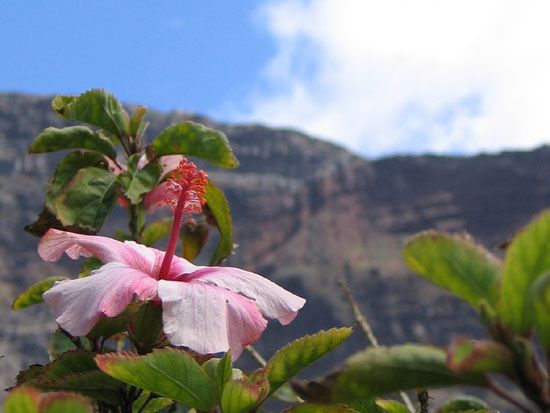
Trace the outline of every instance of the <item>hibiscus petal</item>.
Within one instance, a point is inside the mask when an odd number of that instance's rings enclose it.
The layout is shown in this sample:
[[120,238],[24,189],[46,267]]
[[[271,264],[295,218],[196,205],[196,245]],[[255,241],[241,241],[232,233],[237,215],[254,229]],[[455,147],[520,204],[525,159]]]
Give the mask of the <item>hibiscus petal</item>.
[[[172,280],[191,273],[197,270],[198,267],[185,259],[177,256],[173,256],[170,269],[168,273],[163,276],[163,279]],[[165,252],[157,249],[150,248],[148,249],[153,250],[156,255],[155,266],[154,264],[153,274],[157,274],[160,270],[165,254]]]
[[255,301],[262,314],[268,318],[277,319],[284,325],[288,324],[296,317],[298,310],[302,308],[305,303],[305,299],[295,295],[267,279],[257,274],[236,268],[230,267],[202,267],[190,275],[185,281],[196,280],[206,283],[210,283],[215,285],[243,295]]
[[148,192],[145,196],[143,201],[144,207],[148,213],[153,213],[159,208],[165,205],[164,201],[169,197],[173,196],[171,191],[169,189],[167,180],[155,186],[150,192]]
[[142,301],[150,300],[156,297],[157,281],[147,274],[123,264],[119,263],[109,263],[94,271],[90,276],[83,278],[58,282],[49,290],[43,294],[44,301],[51,307],[55,315],[57,323],[71,334],[75,336],[85,335],[91,330],[101,316],[114,317],[120,314],[130,303],[135,295]]
[[156,257],[155,253],[146,247],[131,241],[121,242],[107,237],[86,235],[63,231],[55,229],[50,229],[42,238],[38,247],[38,252],[42,259],[46,261],[58,261],[65,251],[69,257],[75,260],[82,256],[89,257],[93,255],[105,263],[112,262],[120,262],[148,273],[152,273]]
[[[172,170],[176,169],[179,164],[184,157],[183,155],[166,155],[159,158],[159,160],[163,168],[161,175],[161,179],[167,174],[171,172]],[[145,154],[140,157],[137,166],[139,170],[146,166],[149,162]]]
[[192,283],[161,280],[158,284],[158,295],[162,302],[164,331],[171,343],[178,346],[185,346],[201,354],[207,354],[231,351],[233,359],[237,359],[245,346],[258,340],[267,325],[267,321],[263,317],[253,301],[224,289],[197,282]]
[[172,171],[177,168],[180,163],[184,158],[184,156],[182,155],[166,155],[161,157],[160,156],[160,161],[163,167],[161,178]]

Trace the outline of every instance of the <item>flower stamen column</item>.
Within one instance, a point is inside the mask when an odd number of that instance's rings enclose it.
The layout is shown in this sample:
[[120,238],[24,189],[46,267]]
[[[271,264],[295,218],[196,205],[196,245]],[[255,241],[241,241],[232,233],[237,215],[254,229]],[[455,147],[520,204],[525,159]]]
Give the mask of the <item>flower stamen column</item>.
[[180,229],[184,215],[188,213],[200,213],[205,202],[206,188],[208,181],[207,174],[201,170],[199,171],[194,163],[190,163],[184,158],[173,172],[167,182],[168,196],[163,202],[169,206],[174,215],[167,249],[157,278],[162,279],[170,271],[172,259],[175,253]]

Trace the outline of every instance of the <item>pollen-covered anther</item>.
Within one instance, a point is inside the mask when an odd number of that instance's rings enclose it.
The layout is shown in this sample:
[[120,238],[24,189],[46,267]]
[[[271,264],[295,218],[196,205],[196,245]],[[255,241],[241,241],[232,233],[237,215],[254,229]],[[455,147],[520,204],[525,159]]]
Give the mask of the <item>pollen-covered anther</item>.
[[207,191],[206,186],[208,183],[208,178],[205,172],[197,169],[196,165],[184,158],[179,164],[177,168],[172,171],[167,181],[167,188],[171,195],[164,199],[163,203],[170,207],[173,213],[175,213],[178,202],[183,202],[183,213],[200,213],[205,202],[205,196]]

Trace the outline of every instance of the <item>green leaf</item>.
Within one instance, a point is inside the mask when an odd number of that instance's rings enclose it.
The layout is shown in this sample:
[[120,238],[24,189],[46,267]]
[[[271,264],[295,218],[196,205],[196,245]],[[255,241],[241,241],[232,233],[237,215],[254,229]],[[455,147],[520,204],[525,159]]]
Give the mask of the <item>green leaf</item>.
[[79,170],[89,167],[94,167],[107,170],[107,163],[104,157],[97,153],[81,151],[76,151],[69,154],[60,161],[49,183],[48,192],[46,198],[46,207],[55,213],[56,211],[56,198],[69,184]]
[[534,315],[534,324],[540,340],[543,346],[546,350],[550,350],[550,273],[547,273],[534,282],[530,289],[528,296],[528,302],[530,302],[532,306],[532,311]]
[[143,195],[153,189],[158,184],[162,171],[162,166],[157,162],[150,162],[142,168],[137,170],[135,174],[132,176],[132,180],[125,193],[126,197],[134,204],[139,203]]
[[492,373],[493,372],[508,373],[514,371],[514,363],[513,356],[509,349],[495,341],[483,340],[484,341],[471,340],[464,338],[457,338],[449,347],[447,354],[447,366],[452,370],[458,372]]
[[76,350],[72,350],[62,354],[61,356],[44,367],[41,373],[30,382],[32,384],[43,390],[56,390],[73,391],[95,400],[99,400],[112,405],[117,405],[120,401],[120,390],[122,383],[110,377],[98,369],[94,361],[95,353],[86,351]]
[[20,310],[39,303],[43,301],[42,297],[43,293],[50,289],[56,281],[60,281],[68,278],[67,277],[59,276],[52,276],[38,282],[32,285],[25,291],[18,296],[13,302],[12,307],[15,310]]
[[13,390],[7,395],[5,402],[3,406],[4,413],[39,413],[40,393],[35,389],[27,387],[21,387]]
[[150,147],[154,153],[153,157],[157,157],[176,154],[191,156],[206,160],[215,165],[225,168],[234,168],[238,166],[238,162],[230,146],[226,136],[221,132],[214,130],[202,125],[190,121],[186,121],[170,126],[164,130],[152,140]]
[[213,358],[205,362],[202,366],[212,381],[215,383],[218,397],[216,398],[220,401],[224,386],[228,381],[232,379],[232,373],[233,375],[231,357],[230,353],[225,353],[222,358]]
[[276,390],[305,368],[319,359],[323,356],[337,347],[352,334],[352,328],[333,328],[327,331],[321,331],[315,334],[302,337],[290,343],[276,352],[274,356],[269,360],[263,370],[267,375],[268,380],[270,384],[270,395]]
[[438,411],[438,413],[448,413],[471,412],[488,412],[489,406],[482,400],[478,398],[471,396],[461,396],[461,397],[451,400],[445,403]]
[[463,235],[454,235],[432,231],[426,231],[415,236],[407,242],[404,251],[404,257],[410,268],[435,284],[449,290],[466,301],[475,308],[479,307],[481,300],[486,299],[492,306],[496,305],[498,297],[498,285],[500,265],[499,260],[482,247]]
[[136,137],[141,140],[149,124],[148,122],[144,122],[143,119],[147,111],[146,107],[142,105],[138,105],[130,119],[129,130],[129,135]]
[[76,350],[75,344],[64,334],[58,329],[54,333],[50,339],[48,346],[48,353],[51,361],[59,357],[64,353],[71,350]]
[[75,392],[81,394],[94,400],[100,401],[115,406],[121,404],[121,383],[113,379],[100,371],[90,371],[82,373],[69,374],[59,379],[48,381],[37,380],[38,387],[43,390],[61,390]]
[[[147,215],[147,214],[143,205],[141,204],[137,204],[139,205],[133,205],[129,207],[131,208],[133,212],[133,216],[131,221],[131,225],[134,226],[134,224],[138,234],[138,237],[141,232],[142,232],[145,226]],[[132,222],[135,221],[135,224]]]
[[71,96],[57,96],[52,101],[52,109],[63,118],[67,120],[76,121],[92,125],[114,134],[119,137],[127,134],[129,127],[129,119],[127,114],[118,100],[110,93],[100,89],[93,89],[84,93],[77,97]]
[[515,336],[512,340],[507,343],[514,355],[515,366],[516,370],[521,369],[524,373],[526,377],[531,377],[532,381],[541,383],[545,380],[536,361],[539,356],[536,353],[537,350],[533,344],[533,341],[531,337]]
[[206,204],[203,210],[210,223],[217,227],[220,235],[216,248],[210,261],[210,265],[218,265],[224,259],[232,253],[233,249],[233,235],[232,222],[228,204],[223,192],[209,180],[207,187],[207,192],[205,198]]
[[109,139],[100,136],[88,128],[81,126],[74,126],[61,129],[50,127],[41,132],[37,137],[33,143],[29,148],[29,153],[39,153],[50,152],[74,148],[80,148],[101,153],[112,159],[116,159],[116,151]]
[[196,258],[208,241],[209,233],[209,228],[206,219],[202,218],[199,220],[191,220],[183,224],[181,229],[180,236],[182,248],[182,257],[191,262]]
[[299,388],[295,385],[295,390],[307,399],[324,402],[347,402],[366,399],[389,393],[421,387],[441,387],[461,384],[483,386],[487,383],[485,375],[481,373],[458,373],[449,369],[446,364],[446,354],[444,350],[429,346],[407,344],[390,347],[370,348],[349,358],[344,369],[338,372],[334,373],[319,381],[315,381]]
[[132,413],[155,413],[171,405],[173,400],[161,397],[155,397],[150,400],[151,394],[150,392],[143,391],[138,398],[132,405]]
[[92,371],[99,371],[94,361],[95,353],[81,350],[73,350],[65,353],[60,357],[45,366],[42,372],[36,379],[39,382],[48,382],[54,380],[60,379],[68,375],[73,374],[84,373]]
[[323,404],[305,403],[301,403],[291,407],[282,413],[357,413],[357,411],[351,408],[344,405],[336,404]]
[[220,405],[223,413],[247,413],[257,406],[266,398],[269,391],[269,383],[265,380],[259,383],[254,383],[250,382],[245,378],[237,380],[232,380],[226,383],[224,387]]
[[[59,229],[64,228],[63,226],[52,211],[45,206],[37,218],[34,222],[25,226],[24,229],[26,232],[36,236],[41,237],[51,228],[55,228]],[[73,232],[81,232],[77,230]]]
[[383,400],[379,399],[377,400],[376,401],[376,405],[380,407],[384,412],[391,413],[410,413],[410,412],[407,407],[403,404],[399,402],[392,400]]
[[502,273],[501,294],[498,311],[503,324],[510,326],[518,333],[524,334],[533,326],[535,315],[533,308],[527,301],[529,289],[536,281],[546,273],[550,272],[550,222],[550,210],[546,210],[532,221],[528,226],[515,237],[507,250]]
[[41,398],[40,409],[40,413],[92,413],[93,411],[92,407],[89,401],[75,394],[64,392],[55,392],[51,393],[43,394]]
[[369,399],[357,400],[349,401],[345,403],[348,407],[354,410],[358,413],[382,413],[386,412],[377,404],[378,399],[374,398],[367,398]]
[[42,394],[35,389],[27,387],[19,387],[10,392],[6,398],[4,409],[4,413],[65,413],[69,412],[74,413],[92,413],[92,406],[87,400],[75,394],[63,392],[58,392]]
[[182,403],[199,410],[210,411],[214,406],[216,391],[215,385],[203,370],[190,355],[182,351],[171,348],[164,348],[160,350],[156,350],[145,356],[139,356],[129,353],[109,354],[97,355],[96,361],[100,369],[106,373],[124,382]]
[[117,228],[114,232],[113,237],[115,239],[118,241],[124,242],[125,241],[129,241],[133,240],[132,235],[125,231],[118,229]]
[[129,332],[136,347],[140,353],[148,353],[162,341],[163,335],[162,330],[163,326],[162,317],[162,306],[152,302],[147,302],[140,306],[138,311],[132,315],[129,328]]
[[162,171],[162,167],[159,162],[154,161],[147,164],[142,168],[138,168],[140,154],[136,154],[129,158],[127,170],[121,173],[117,178],[117,182],[119,182],[124,190],[126,196],[132,204],[137,204],[141,201],[142,195],[153,189],[159,181]]
[[277,389],[272,395],[272,397],[278,400],[289,403],[294,403],[303,402],[303,400],[297,395],[289,384],[285,382],[285,384]]
[[32,383],[44,372],[45,366],[37,364],[33,364],[27,369],[19,372],[16,377],[16,385],[18,386],[29,383]]
[[171,228],[172,222],[172,218],[163,218],[152,223],[147,226],[144,230],[141,236],[142,241],[144,245],[150,246],[154,244],[169,234]]
[[135,154],[128,157],[127,163],[126,170],[120,173],[117,177],[117,181],[120,185],[125,192],[131,184],[133,177],[138,170],[138,164],[140,156],[139,154]]
[[80,268],[79,278],[82,278],[90,275],[93,271],[97,269],[103,265],[102,261],[95,257],[90,257],[89,259],[85,260],[82,264]]
[[37,379],[40,381],[45,381],[56,380],[70,374],[79,373],[83,373],[91,371],[99,371],[94,361],[95,353],[89,351],[79,350],[73,350],[65,353],[57,359],[46,365],[41,375]]
[[115,175],[108,171],[93,167],[89,167],[79,170],[76,174],[73,179],[63,192],[56,199],[56,209],[58,217],[64,225],[79,225],[99,230],[110,213],[116,202],[117,195],[115,187]]
[[130,311],[128,307],[124,312],[119,315],[115,317],[103,317],[98,320],[90,332],[85,336],[90,340],[96,340],[100,338],[108,339],[109,338],[116,334],[124,332],[127,328],[128,324],[128,315]]

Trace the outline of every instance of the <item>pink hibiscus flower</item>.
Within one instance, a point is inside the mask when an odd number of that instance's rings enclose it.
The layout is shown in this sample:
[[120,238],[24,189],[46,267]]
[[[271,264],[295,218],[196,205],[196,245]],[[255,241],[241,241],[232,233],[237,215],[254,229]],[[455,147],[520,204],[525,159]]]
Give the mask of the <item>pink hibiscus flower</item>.
[[38,249],[39,254],[45,261],[56,261],[65,253],[73,259],[95,256],[105,264],[88,277],[58,282],[43,295],[45,302],[52,308],[58,324],[74,336],[86,335],[102,316],[114,317],[121,313],[135,298],[142,301],[161,300],[163,312],[163,330],[172,345],[187,347],[201,354],[206,354],[230,351],[233,357],[237,358],[245,346],[258,340],[267,324],[266,318],[278,319],[284,326],[292,321],[306,301],[257,274],[232,267],[219,267],[197,266],[184,259],[174,255],[182,218],[186,213],[199,212],[204,201],[206,174],[201,171],[197,172],[195,165],[184,160],[170,178],[167,193],[173,195],[162,201],[174,211],[174,221],[166,253],[131,241],[120,242],[107,237],[85,235],[50,229],[41,240]]

